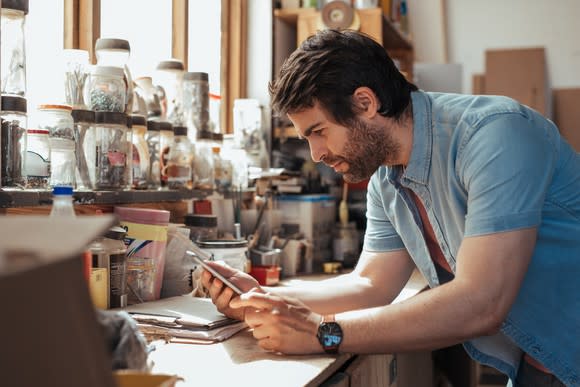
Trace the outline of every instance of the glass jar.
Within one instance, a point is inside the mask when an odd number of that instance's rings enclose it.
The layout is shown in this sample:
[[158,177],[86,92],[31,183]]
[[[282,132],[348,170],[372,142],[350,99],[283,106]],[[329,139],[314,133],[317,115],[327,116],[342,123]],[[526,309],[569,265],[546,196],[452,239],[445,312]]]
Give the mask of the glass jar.
[[36,114],[38,129],[45,129],[49,131],[51,155],[51,171],[50,184],[54,186],[58,185],[75,187],[76,160],[75,149],[74,122],[71,114],[72,108],[67,105],[43,104],[38,106]]
[[97,61],[97,65],[102,66],[111,66],[124,68],[124,80],[126,88],[126,100],[124,113],[129,114],[132,112],[133,100],[133,81],[127,64],[130,56],[130,45],[128,41],[123,39],[109,38],[98,38],[95,44],[95,54]]
[[209,128],[210,132],[215,133],[221,133],[220,118],[221,114],[221,96],[216,94],[210,93],[209,96],[209,111],[210,119]]
[[24,188],[26,184],[25,166],[27,146],[27,100],[23,97],[12,95],[2,95],[1,100],[1,110],[0,114],[1,122],[0,144],[1,148],[0,157],[1,183],[1,187],[15,187]]
[[127,126],[127,117],[124,113],[118,112],[95,112],[96,139],[96,180],[95,185],[97,190],[110,190],[129,189],[131,170],[129,163],[132,144],[131,141],[131,132]]
[[127,288],[126,284],[127,278],[127,269],[125,253],[127,249],[124,240],[127,231],[121,227],[113,227],[103,236],[97,239],[90,244],[89,249],[92,255],[92,266],[107,269],[108,285],[107,308],[115,308],[127,306]]
[[139,77],[134,80],[135,84],[135,94],[143,100],[144,107],[143,111],[139,110],[139,113],[145,116],[149,119],[155,119],[160,120],[162,113],[161,103],[158,90],[153,84],[151,77]]
[[147,123],[147,139],[149,158],[148,189],[161,189],[161,170],[160,157],[161,153],[160,149],[160,122],[158,121],[149,120]]
[[193,143],[197,138],[197,133],[205,132],[209,131],[209,121],[210,117],[209,106],[209,91],[208,74],[204,72],[185,72],[183,80],[183,90],[184,112],[186,119],[188,130],[188,136]]
[[124,71],[122,67],[106,66],[93,66],[90,71],[89,81],[85,87],[86,100],[89,105],[89,110],[112,112],[124,112],[126,101],[126,87],[124,79]]
[[87,50],[73,49],[64,49],[63,53],[65,65],[64,79],[65,85],[65,102],[73,107],[73,109],[78,109],[83,110],[88,108],[84,98],[84,91],[86,80],[88,76],[89,62],[89,54]]
[[165,173],[169,154],[174,138],[173,125],[169,122],[165,121],[161,121],[159,126],[160,130],[160,156],[161,184],[162,188],[167,186],[168,177]]
[[132,123],[132,142],[133,146],[132,163],[133,187],[135,189],[147,189],[150,158],[148,146],[146,138],[147,130],[147,122],[145,117],[141,115],[132,115],[130,116]]
[[213,146],[212,149],[213,171],[214,173],[214,183],[215,189],[222,191],[230,189],[232,184],[233,167],[230,160],[227,160],[221,157],[221,148],[217,146]]
[[194,175],[195,187],[201,189],[214,189],[214,178],[212,154],[212,147],[214,144],[210,132],[203,132],[196,143],[194,158]]
[[185,225],[189,228],[190,232],[190,239],[194,242],[205,240],[216,240],[218,237],[218,227],[217,216],[213,215],[193,214],[187,214],[184,218]]
[[1,38],[0,49],[1,67],[0,72],[2,81],[1,88],[2,94],[9,94],[25,96],[26,92],[26,63],[25,40],[25,19],[28,12],[29,4],[29,0],[4,0],[1,5]]
[[167,186],[171,189],[192,188],[192,173],[193,157],[192,146],[187,136],[187,127],[181,126],[174,126],[174,139],[169,151],[167,162],[163,175],[167,176]]
[[165,93],[165,98],[166,104],[165,109],[161,118],[167,120],[173,124],[182,126],[186,124],[183,112],[183,85],[184,65],[180,60],[174,59],[159,62],[157,66],[153,79],[155,84],[162,87]]
[[84,110],[76,109],[71,112],[74,123],[75,148],[76,156],[76,184],[77,190],[95,190],[96,165],[94,161],[97,157],[95,120],[95,112],[90,110]]
[[50,148],[50,144],[49,131],[45,129],[29,129],[27,132],[27,145],[26,164],[27,186],[28,189],[33,189],[46,190],[50,188],[50,175],[51,171]]

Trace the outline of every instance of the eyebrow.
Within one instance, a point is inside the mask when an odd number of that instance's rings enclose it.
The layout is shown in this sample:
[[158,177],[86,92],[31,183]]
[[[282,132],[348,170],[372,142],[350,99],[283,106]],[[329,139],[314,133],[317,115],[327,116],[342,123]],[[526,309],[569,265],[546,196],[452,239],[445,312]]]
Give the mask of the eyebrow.
[[322,124],[322,122],[318,122],[310,126],[306,129],[304,130],[304,134],[302,135],[299,134],[298,137],[302,139],[306,138],[310,136],[313,130],[313,129]]

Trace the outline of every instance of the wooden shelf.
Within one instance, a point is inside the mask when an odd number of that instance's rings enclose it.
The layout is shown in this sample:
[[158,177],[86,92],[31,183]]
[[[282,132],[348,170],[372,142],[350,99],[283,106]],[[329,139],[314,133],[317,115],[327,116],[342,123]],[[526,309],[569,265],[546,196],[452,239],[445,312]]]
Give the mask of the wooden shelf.
[[314,8],[294,8],[290,9],[274,9],[274,15],[276,18],[296,27],[299,16],[302,15],[316,14],[317,10]]

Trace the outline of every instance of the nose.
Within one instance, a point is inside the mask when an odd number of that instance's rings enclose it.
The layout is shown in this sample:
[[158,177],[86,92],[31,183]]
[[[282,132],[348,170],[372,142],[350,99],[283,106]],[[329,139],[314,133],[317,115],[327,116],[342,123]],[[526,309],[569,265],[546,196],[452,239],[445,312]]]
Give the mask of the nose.
[[327,153],[327,149],[325,145],[322,141],[312,140],[314,139],[309,139],[309,143],[311,155],[312,160],[315,162],[320,162],[323,160]]

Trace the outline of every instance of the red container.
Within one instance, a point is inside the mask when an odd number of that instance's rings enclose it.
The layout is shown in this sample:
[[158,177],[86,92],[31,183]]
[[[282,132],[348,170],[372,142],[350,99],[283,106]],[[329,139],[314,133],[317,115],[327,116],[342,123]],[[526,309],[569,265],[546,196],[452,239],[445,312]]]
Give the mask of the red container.
[[260,285],[269,286],[275,285],[279,283],[280,278],[280,274],[281,268],[278,266],[253,266],[249,274],[257,280]]

